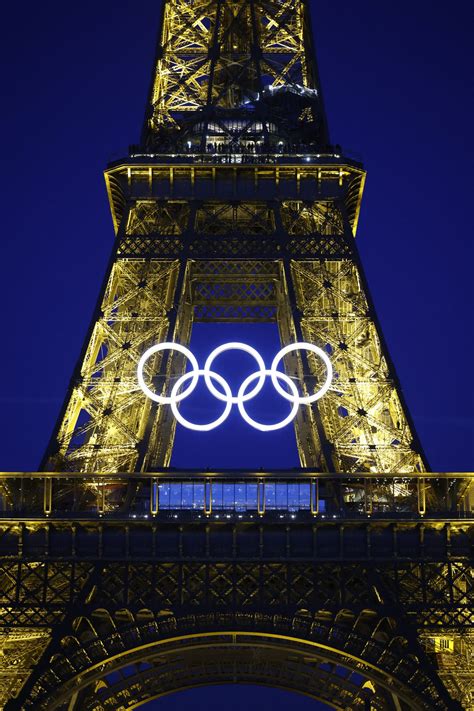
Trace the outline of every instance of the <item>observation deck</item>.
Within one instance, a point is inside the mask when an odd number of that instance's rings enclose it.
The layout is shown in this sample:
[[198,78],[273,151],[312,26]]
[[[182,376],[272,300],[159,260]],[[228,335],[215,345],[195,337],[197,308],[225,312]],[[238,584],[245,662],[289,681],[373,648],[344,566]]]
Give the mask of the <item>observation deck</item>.
[[206,199],[232,201],[328,200],[338,198],[344,202],[353,233],[356,233],[366,175],[361,162],[337,151],[324,152],[304,145],[288,152],[283,148],[274,152],[231,149],[222,152],[186,150],[166,153],[147,151],[132,145],[129,157],[119,158],[109,163],[105,173],[105,177],[113,221],[116,233],[125,213],[127,203],[142,200],[201,200]]
[[9,518],[86,518],[128,519],[167,518],[175,512],[188,513],[190,518],[262,518],[310,517],[318,521],[334,519],[347,520],[369,518],[373,520],[431,518],[474,518],[471,508],[474,479],[471,473],[435,473],[392,475],[372,473],[346,474],[322,473],[307,469],[264,471],[224,470],[219,471],[183,470],[169,468],[149,473],[121,473],[9,472],[0,474],[0,518]]
[[56,556],[77,558],[155,558],[166,559],[222,556],[254,558],[288,556],[307,559],[380,559],[467,556],[471,547],[466,527],[474,518],[472,507],[473,476],[461,473],[410,475],[386,475],[363,473],[351,475],[322,474],[313,470],[255,471],[200,471],[166,469],[145,474],[73,473],[3,473],[0,478],[0,524],[18,524],[5,530],[1,556]]

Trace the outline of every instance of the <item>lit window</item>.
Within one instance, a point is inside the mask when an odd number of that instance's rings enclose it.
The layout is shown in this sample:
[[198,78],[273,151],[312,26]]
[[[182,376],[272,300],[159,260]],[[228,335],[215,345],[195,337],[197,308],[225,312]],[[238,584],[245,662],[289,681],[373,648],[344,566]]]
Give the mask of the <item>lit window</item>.
[[438,653],[454,653],[454,639],[450,638],[443,637],[439,637],[433,639],[434,645],[434,651]]

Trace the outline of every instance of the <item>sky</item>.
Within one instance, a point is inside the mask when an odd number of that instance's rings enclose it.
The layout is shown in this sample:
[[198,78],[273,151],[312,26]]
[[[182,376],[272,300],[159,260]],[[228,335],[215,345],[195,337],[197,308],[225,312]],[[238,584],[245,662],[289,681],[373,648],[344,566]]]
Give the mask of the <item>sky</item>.
[[[472,370],[473,342],[472,126],[473,104],[472,2],[461,0],[451,6],[431,0],[387,2],[312,1],[317,53],[332,141],[363,160],[368,173],[357,240],[379,318],[409,406],[432,471],[468,471],[473,469],[474,435]],[[102,172],[107,162],[126,154],[128,144],[138,142],[151,72],[159,14],[159,1],[66,3],[52,0],[33,4],[9,3],[2,11],[5,34],[1,44],[4,104],[0,117],[2,125],[3,191],[1,287],[3,302],[0,409],[3,437],[0,464],[2,470],[36,470],[49,438],[94,308],[114,238]],[[296,456],[291,431],[285,432],[278,449],[251,443],[244,449],[253,456],[257,448],[263,466],[290,466]],[[263,690],[258,705],[251,692],[238,691],[248,709],[286,706],[280,691]],[[217,447],[219,460],[211,464],[225,466],[228,440],[224,431]],[[176,695],[159,704],[164,711],[178,707]],[[317,703],[298,699],[298,709],[315,708]],[[186,707],[199,707],[198,691]],[[216,708],[223,690],[213,690]]]

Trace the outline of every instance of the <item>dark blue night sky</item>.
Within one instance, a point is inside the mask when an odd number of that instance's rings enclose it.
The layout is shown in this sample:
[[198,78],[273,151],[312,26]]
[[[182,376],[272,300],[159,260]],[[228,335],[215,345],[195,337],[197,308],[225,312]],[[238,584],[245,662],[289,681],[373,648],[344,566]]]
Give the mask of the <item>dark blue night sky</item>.
[[[472,2],[461,0],[451,6],[427,0],[314,2],[313,13],[318,58],[332,141],[363,160],[369,173],[357,239],[377,311],[409,406],[433,471],[472,471],[474,456],[473,331],[473,230],[472,225],[473,109]],[[35,470],[43,454],[88,326],[114,239],[102,171],[108,161],[126,154],[128,144],[138,141],[151,73],[160,2],[61,2],[53,0],[47,3],[9,3],[3,14],[3,108],[1,113],[4,196],[1,273],[3,306],[0,405],[2,440],[0,467],[5,470]],[[293,466],[297,461],[292,430],[271,439],[245,439],[247,430],[223,430],[221,435],[192,442],[179,433],[175,465],[186,466],[185,454],[198,466]],[[168,697],[158,704],[162,710],[210,708],[284,709],[292,704],[302,711],[319,708],[315,701],[265,689],[216,687]],[[196,349],[207,349],[208,334],[196,333]],[[261,336],[270,352],[275,350],[269,334]],[[244,339],[258,344],[257,336],[246,334]]]

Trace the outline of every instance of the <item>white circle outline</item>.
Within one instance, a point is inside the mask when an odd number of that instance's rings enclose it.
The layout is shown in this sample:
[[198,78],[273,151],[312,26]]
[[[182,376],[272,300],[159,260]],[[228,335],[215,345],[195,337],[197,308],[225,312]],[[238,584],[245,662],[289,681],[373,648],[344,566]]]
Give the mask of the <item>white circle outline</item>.
[[[216,428],[226,420],[232,408],[232,393],[230,387],[225,379],[217,373],[204,369],[198,369],[184,374],[177,380],[172,389],[171,394],[171,409],[177,421],[185,427],[192,430],[199,431],[209,431]],[[195,376],[206,375],[215,379],[221,384],[227,396],[225,409],[221,415],[215,420],[210,423],[200,425],[191,422],[182,416],[177,407],[178,397],[177,392],[184,383],[189,379]]]
[[[137,376],[138,382],[141,388],[150,399],[161,404],[171,404],[175,401],[178,402],[182,400],[192,392],[195,388],[199,377],[196,372],[199,368],[197,360],[192,352],[188,349],[180,344],[171,342],[164,342],[155,345],[146,350],[140,359],[137,368]],[[193,375],[193,379],[189,386],[180,394],[174,399],[173,395],[167,396],[159,395],[151,390],[145,382],[143,375],[143,371],[146,361],[157,352],[163,350],[175,350],[186,356],[190,360],[193,370],[189,372]]]
[[290,378],[285,374],[278,371],[273,371],[270,369],[265,369],[263,372],[265,376],[270,375],[276,379],[280,378],[285,381],[293,392],[293,396],[292,401],[293,405],[289,415],[284,419],[277,423],[268,425],[258,422],[249,416],[244,406],[243,394],[248,386],[254,379],[258,378],[261,371],[258,371],[248,376],[241,385],[238,392],[238,405],[239,411],[243,419],[251,426],[259,430],[264,432],[277,430],[283,428],[293,420],[299,407],[298,396],[298,392],[296,387]]
[[331,361],[325,352],[317,346],[306,342],[297,342],[283,347],[276,355],[272,362],[270,370],[273,385],[280,395],[292,403],[295,399],[282,388],[278,382],[278,373],[277,366],[281,359],[288,353],[300,349],[309,351],[319,356],[326,366],[327,372],[327,376],[325,382],[315,394],[307,396],[302,396],[297,393],[297,402],[300,404],[310,404],[321,398],[328,390],[332,381],[333,375],[333,369]]
[[[213,385],[211,379],[206,371],[210,371],[212,363],[218,355],[229,350],[240,350],[254,357],[257,363],[259,370],[259,379],[255,387],[243,397],[242,401],[247,401],[251,399],[259,393],[264,385],[265,377],[265,364],[262,357],[258,351],[249,345],[241,342],[229,342],[217,347],[209,354],[204,366],[204,376],[207,387],[214,396],[225,403],[228,399]],[[239,396],[231,396],[231,400],[232,404],[238,404],[239,400]]]

